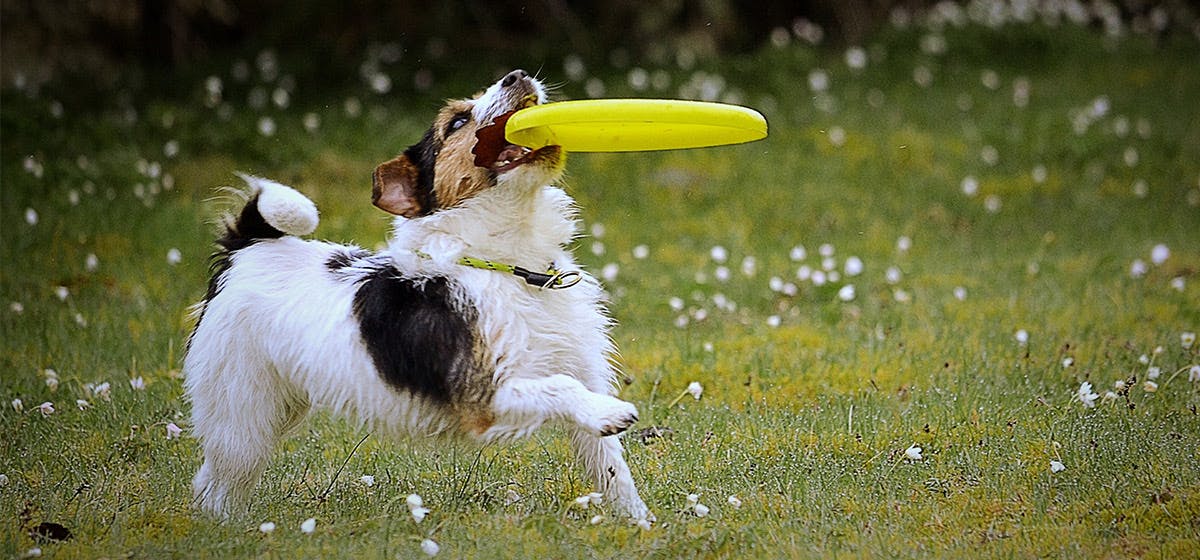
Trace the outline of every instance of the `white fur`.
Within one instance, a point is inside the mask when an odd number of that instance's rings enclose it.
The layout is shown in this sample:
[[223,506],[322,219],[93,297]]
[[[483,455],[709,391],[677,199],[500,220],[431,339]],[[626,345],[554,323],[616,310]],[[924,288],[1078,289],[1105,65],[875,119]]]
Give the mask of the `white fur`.
[[[494,371],[488,409],[494,420],[479,432],[464,431],[455,410],[389,386],[380,376],[363,341],[352,307],[357,284],[338,279],[324,264],[345,246],[290,237],[262,240],[233,253],[218,294],[199,308],[201,316],[184,362],[185,390],[192,403],[194,433],[204,448],[205,461],[192,483],[199,506],[207,511],[226,516],[245,503],[277,442],[315,406],[352,417],[387,435],[454,433],[487,442],[526,436],[549,421],[567,425],[573,450],[592,480],[615,506],[634,519],[654,519],[638,494],[616,435],[636,421],[636,407],[616,398],[615,349],[608,335],[611,326],[601,285],[585,272],[580,283],[565,290],[540,290],[511,275],[457,265],[456,259],[464,254],[543,271],[550,262],[560,270],[578,270],[567,247],[578,229],[573,201],[562,189],[544,184],[548,170],[519,167],[502,175],[497,185],[456,206],[416,219],[397,218],[387,249],[379,254],[409,278],[446,277],[463,309],[475,309],[477,336],[486,341]],[[258,209],[273,227],[287,233],[313,230],[317,211],[304,196],[275,182],[247,177],[248,184],[259,193]]]
[[276,182],[244,174],[238,174],[250,186],[251,196],[258,195],[258,210],[268,224],[286,234],[298,236],[308,235],[316,229],[319,219],[319,214],[314,203],[296,190]]

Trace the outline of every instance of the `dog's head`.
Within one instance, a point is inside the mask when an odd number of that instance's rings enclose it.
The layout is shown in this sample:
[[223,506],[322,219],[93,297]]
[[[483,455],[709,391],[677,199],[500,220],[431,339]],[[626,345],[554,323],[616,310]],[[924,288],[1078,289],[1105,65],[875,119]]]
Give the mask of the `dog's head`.
[[561,175],[565,157],[559,146],[548,146],[533,150],[508,143],[503,134],[504,123],[511,113],[527,106],[546,102],[546,93],[542,84],[522,70],[514,70],[473,98],[450,101],[441,109],[422,139],[399,156],[378,166],[373,175],[372,203],[390,213],[410,218],[429,214],[439,209],[451,207],[488,189],[537,186],[553,183]]

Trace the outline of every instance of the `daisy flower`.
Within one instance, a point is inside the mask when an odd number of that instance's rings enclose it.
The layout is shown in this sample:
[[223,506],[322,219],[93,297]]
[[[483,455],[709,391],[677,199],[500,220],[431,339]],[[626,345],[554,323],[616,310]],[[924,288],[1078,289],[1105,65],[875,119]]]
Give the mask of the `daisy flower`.
[[1098,394],[1092,391],[1092,383],[1084,381],[1081,385],[1077,393],[1077,397],[1083,404],[1087,408],[1093,408],[1095,405],[1095,401],[1099,398]]

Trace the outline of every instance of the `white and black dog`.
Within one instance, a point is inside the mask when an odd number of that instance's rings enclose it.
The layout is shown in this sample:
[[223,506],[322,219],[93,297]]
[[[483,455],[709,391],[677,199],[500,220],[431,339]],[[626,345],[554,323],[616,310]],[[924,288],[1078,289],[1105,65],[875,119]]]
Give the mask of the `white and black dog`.
[[604,291],[595,279],[578,269],[567,247],[578,230],[574,201],[554,184],[562,174],[565,155],[557,145],[531,150],[506,143],[502,124],[513,111],[547,101],[543,84],[517,69],[471,99],[453,100],[444,105],[421,141],[375,170],[372,196],[375,205],[398,216],[386,250],[375,253],[357,247],[299,239],[316,228],[318,212],[311,201],[293,189],[270,181],[246,176],[248,201],[237,217],[227,221],[206,296],[196,307],[197,320],[184,363],[185,389],[192,406],[193,433],[203,445],[204,461],[192,484],[200,508],[225,517],[244,507],[277,442],[316,406],[352,417],[383,434],[451,434],[488,442],[526,436],[547,422],[563,422],[578,460],[611,504],[635,520],[654,519],[637,491],[617,436],[638,420],[635,406],[616,397],[616,372]]

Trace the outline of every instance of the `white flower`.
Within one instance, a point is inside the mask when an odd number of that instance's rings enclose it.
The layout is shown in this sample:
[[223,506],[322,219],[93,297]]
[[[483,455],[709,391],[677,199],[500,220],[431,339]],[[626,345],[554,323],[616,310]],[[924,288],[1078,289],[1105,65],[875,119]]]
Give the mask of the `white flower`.
[[913,461],[918,461],[923,459],[922,450],[923,450],[920,446],[913,445],[905,450],[905,456],[909,459]]
[[1131,263],[1130,270],[1130,276],[1135,279],[1143,277],[1148,272],[1148,268],[1145,262],[1140,259],[1136,259]]
[[738,496],[734,495],[730,495],[727,500],[728,504],[736,509],[742,507],[742,502]]
[[23,405],[23,401],[19,398],[15,398],[11,401],[11,405],[13,410],[19,413],[23,411],[24,409]]
[[603,502],[603,494],[599,492],[593,492],[588,494],[589,501],[591,505],[600,506]]
[[843,266],[844,273],[849,277],[857,276],[863,272],[864,264],[860,258],[856,256],[849,256],[846,260]]
[[1122,391],[1122,390],[1126,389],[1127,386],[1125,381],[1123,380],[1117,380],[1114,384],[1114,389],[1118,391]]
[[1115,400],[1118,398],[1118,394],[1110,390],[1111,391],[1106,391],[1102,397],[1102,400],[1106,402]]
[[276,523],[267,521],[261,524],[259,527],[260,532],[267,534],[273,532],[276,528]]
[[370,475],[364,475],[360,477],[360,482],[367,487],[371,487],[375,484],[375,480],[374,476]]
[[56,391],[59,385],[59,380],[55,377],[48,377],[44,380],[46,385],[49,389],[52,392]]
[[718,245],[714,246],[710,249],[710,256],[713,261],[719,264],[726,262],[728,255],[728,251],[722,246]]
[[75,402],[77,407],[81,411],[85,410],[91,406],[89,402],[85,400],[81,399],[77,399]]
[[601,269],[601,278],[607,282],[613,282],[619,277],[620,268],[617,263],[608,263]]
[[790,260],[796,262],[804,260],[807,256],[807,252],[805,248],[801,245],[797,245],[790,250],[789,255]]
[[648,246],[643,244],[644,245],[638,245],[633,248],[632,253],[633,257],[638,260],[642,260],[648,257],[650,252]]
[[1147,376],[1150,379],[1157,379],[1161,374],[1161,368],[1158,366],[1153,366],[1149,368],[1148,367]]
[[1070,367],[1074,365],[1074,361],[1073,357],[1065,357],[1062,361],[1062,368],[1066,368]]
[[605,519],[603,515],[596,515],[591,518],[590,523],[592,525],[596,525],[601,524],[604,520]]
[[589,495],[578,496],[574,501],[574,504],[582,509],[587,509],[591,502]]
[[1052,473],[1057,473],[1062,471],[1066,469],[1065,465],[1061,462],[1056,460],[1050,460],[1050,468]]
[[757,272],[757,259],[753,256],[745,256],[742,261],[741,266],[741,271],[744,276],[749,277],[755,276]]
[[693,506],[697,504],[699,500],[699,494],[692,493],[687,495],[686,499],[689,506]]
[[772,315],[767,318],[766,322],[769,327],[774,328],[779,327],[781,323],[781,318],[777,315]]
[[429,556],[434,556],[438,554],[440,550],[440,546],[434,541],[430,539],[424,539],[421,543],[420,547],[423,553]]
[[167,253],[166,258],[169,265],[175,265],[179,264],[182,260],[182,256],[180,251],[176,248],[170,248]]
[[423,506],[423,499],[417,494],[413,493],[406,497],[406,504],[409,509],[412,510]]
[[1180,341],[1182,348],[1188,349],[1195,343],[1196,339],[1196,332],[1182,332],[1180,335]]
[[68,289],[64,286],[56,286],[54,289],[55,296],[61,301],[65,301],[69,297],[70,293]]
[[953,295],[957,300],[961,301],[965,301],[967,294],[966,287],[958,286],[953,289]]
[[55,408],[51,402],[44,402],[38,406],[39,410],[44,416],[48,416],[55,412]]
[[854,300],[856,296],[856,290],[854,284],[848,284],[840,288],[836,296],[843,302],[849,302]]
[[636,524],[640,529],[645,530],[650,530],[652,527],[652,523],[647,519],[643,518],[638,520]]
[[35,547],[28,550],[19,557],[24,558],[37,558],[42,556],[42,551],[39,547]]
[[1027,344],[1029,339],[1029,333],[1024,329],[1018,329],[1014,335],[1014,337],[1019,344],[1023,346]]
[[698,381],[694,381],[688,384],[686,391],[696,400],[699,400],[703,392],[703,387]]
[[1190,382],[1195,382],[1200,381],[1200,365],[1192,365],[1189,370],[1189,374],[1188,378]]
[[18,302],[12,302],[9,307],[10,311],[18,315],[23,313],[24,307],[22,303]]
[[700,503],[696,503],[694,507],[694,512],[696,516],[701,518],[706,516],[710,513],[710,509],[705,505]]
[[316,527],[316,522],[315,518],[309,518],[300,524],[300,530],[306,534],[310,534],[314,532]]
[[1156,382],[1147,380],[1143,384],[1143,390],[1148,393],[1152,393],[1156,392],[1158,388],[1158,384]]
[[97,256],[93,253],[89,253],[85,258],[85,269],[89,272],[93,272],[98,269],[99,265],[99,261]]
[[144,379],[140,376],[130,379],[130,385],[132,389],[137,390],[145,390],[145,383]]
[[430,513],[430,509],[423,507],[416,507],[410,509],[410,513],[415,523],[421,523],[426,516]]
[[885,274],[885,279],[888,284],[895,284],[899,283],[902,277],[902,272],[899,268],[895,266],[891,266],[886,269]]
[[1093,392],[1091,383],[1084,381],[1081,385],[1077,393],[1077,397],[1083,404],[1087,408],[1091,408],[1095,406],[1095,402],[1099,397],[1099,395]]
[[8,485],[9,481],[9,480],[8,476],[4,474],[0,474],[0,487],[4,487]]
[[25,220],[27,224],[31,226],[35,226],[39,220],[38,214],[35,210],[31,208],[27,208],[25,211]]
[[111,387],[108,382],[104,382],[94,386],[93,391],[92,389],[93,394],[101,398],[106,401],[110,401],[110,395]]
[[1169,281],[1170,288],[1171,287],[1177,291],[1181,292],[1185,291],[1186,287],[1186,279],[1182,276],[1178,276]]
[[1151,262],[1157,266],[1163,264],[1170,256],[1170,249],[1164,244],[1159,244],[1152,247],[1151,258]]
[[166,436],[168,440],[178,438],[182,435],[182,429],[177,425],[172,422],[166,425]]
[[1147,365],[1150,363],[1150,359],[1148,355],[1144,354],[1143,354],[1139,356],[1138,361],[1140,364]]

